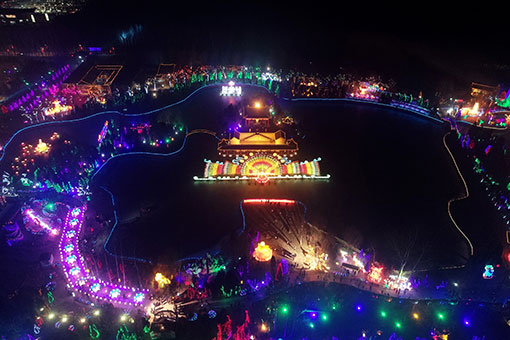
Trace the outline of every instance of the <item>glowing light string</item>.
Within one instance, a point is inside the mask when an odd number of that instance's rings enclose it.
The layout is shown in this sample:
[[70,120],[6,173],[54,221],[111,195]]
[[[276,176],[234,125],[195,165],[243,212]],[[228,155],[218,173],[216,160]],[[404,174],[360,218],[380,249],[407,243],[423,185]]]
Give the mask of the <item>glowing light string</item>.
[[461,229],[456,222],[452,215],[451,210],[451,203],[453,202],[462,200],[468,198],[470,195],[468,187],[466,182],[461,172],[455,159],[446,142],[446,137],[453,131],[448,131],[443,137],[443,143],[451,158],[453,162],[458,174],[462,181],[465,189],[465,194],[459,197],[448,200],[448,213],[451,220],[454,225],[461,234],[467,241],[470,248],[470,253],[472,257],[474,253],[474,249],[473,245],[470,240],[467,236]]
[[341,102],[343,101],[348,102],[363,103],[373,105],[377,105],[381,106],[395,109],[402,110],[414,113],[426,118],[442,123],[444,123],[444,121],[440,119],[431,116],[412,109],[408,107],[392,105],[376,102],[363,100],[359,100],[348,98],[282,98],[283,100],[292,101],[336,101]]

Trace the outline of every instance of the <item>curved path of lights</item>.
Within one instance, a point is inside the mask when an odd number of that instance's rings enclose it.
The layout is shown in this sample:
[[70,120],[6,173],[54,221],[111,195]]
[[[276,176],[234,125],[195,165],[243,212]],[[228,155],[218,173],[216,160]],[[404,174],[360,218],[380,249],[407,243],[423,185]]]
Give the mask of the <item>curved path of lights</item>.
[[79,240],[86,208],[84,207],[75,207],[68,212],[62,231],[62,235],[59,245],[59,252],[64,273],[65,273],[69,287],[74,290],[99,300],[110,302],[118,306],[139,306],[143,304],[149,291],[148,289],[142,289],[121,285],[117,285],[106,282],[94,276],[90,275],[90,270],[86,267],[84,258],[82,256],[79,249]]
[[451,199],[448,202],[448,211],[449,217],[454,225],[460,233],[466,240],[470,248],[470,253],[473,257],[474,251],[473,244],[467,236],[461,229],[456,222],[452,215],[451,210],[451,203],[453,202],[462,200],[468,198],[470,195],[468,187],[466,182],[453,155],[446,142],[446,138],[452,131],[452,129],[443,136],[443,143],[451,158],[456,169],[458,174],[462,181],[465,189],[465,193],[462,196]]

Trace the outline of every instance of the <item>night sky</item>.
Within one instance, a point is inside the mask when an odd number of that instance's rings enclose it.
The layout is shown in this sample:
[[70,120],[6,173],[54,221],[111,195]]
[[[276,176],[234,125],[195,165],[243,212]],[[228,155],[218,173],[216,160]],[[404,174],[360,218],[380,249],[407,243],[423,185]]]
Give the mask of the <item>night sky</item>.
[[136,56],[149,63],[170,62],[204,64],[250,64],[299,69],[305,71],[334,73],[342,69],[363,75],[380,75],[387,78],[394,78],[403,89],[431,91],[435,89],[445,92],[461,89],[472,81],[492,83],[506,82],[509,75],[508,53],[510,48],[505,42],[504,13],[496,7],[471,8],[467,6],[449,7],[428,2],[415,2],[399,5],[341,2],[319,5],[313,2],[240,2],[227,1],[203,4],[196,2],[150,1],[103,1],[93,0],[81,14],[61,19],[81,39],[90,43],[119,44],[118,35],[132,27],[141,26],[142,31],[121,45],[118,50],[127,50],[132,58]]
[[[0,32],[0,48],[13,43],[27,49],[45,44],[64,54],[80,43],[88,46],[115,47],[115,52],[139,64],[156,65],[160,63],[196,64],[238,64],[298,69],[304,72],[320,72],[330,74],[347,71],[358,76],[382,76],[384,80],[395,79],[399,90],[432,97],[438,91],[443,95],[463,96],[473,81],[492,85],[510,83],[510,45],[506,43],[505,12],[502,7],[486,3],[471,7],[466,3],[461,6],[446,5],[442,3],[416,2],[394,5],[383,3],[353,2],[316,3],[312,2],[251,2],[239,1],[201,2],[92,0],[80,13],[56,18],[50,25],[39,27],[7,27]],[[123,33],[128,33],[123,42],[119,38]]]

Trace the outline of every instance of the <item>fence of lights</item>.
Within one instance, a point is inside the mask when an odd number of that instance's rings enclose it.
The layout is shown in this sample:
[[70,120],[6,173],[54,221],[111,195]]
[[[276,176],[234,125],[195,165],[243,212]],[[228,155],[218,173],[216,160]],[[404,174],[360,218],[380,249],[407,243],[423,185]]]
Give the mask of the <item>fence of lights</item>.
[[238,85],[236,86],[234,82],[232,81],[231,81],[226,85],[222,86],[222,89],[220,93],[220,96],[238,96],[236,97],[242,96],[242,87]]
[[64,272],[70,288],[96,299],[110,302],[117,305],[126,305],[137,306],[143,304],[147,294],[148,290],[109,283],[90,275],[90,270],[86,267],[85,262],[79,250],[79,237],[82,225],[85,209],[85,207],[77,207],[70,210],[67,216],[62,232],[62,237],[59,246],[59,251]]
[[[226,176],[219,176],[215,177],[211,176],[207,177],[203,177],[193,176],[194,181],[213,181],[211,182],[218,181],[255,181],[262,176],[232,176],[234,177]],[[295,179],[304,180],[302,179],[311,180],[328,180],[332,177],[328,174],[326,175],[322,175],[318,176],[312,175],[286,175],[266,176],[271,180],[297,180]]]

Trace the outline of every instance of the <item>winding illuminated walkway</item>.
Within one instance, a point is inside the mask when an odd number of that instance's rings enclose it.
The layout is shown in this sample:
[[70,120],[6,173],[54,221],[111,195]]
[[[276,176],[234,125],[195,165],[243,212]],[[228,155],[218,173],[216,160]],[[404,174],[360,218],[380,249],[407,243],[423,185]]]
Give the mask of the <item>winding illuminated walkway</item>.
[[79,249],[80,234],[86,209],[84,205],[83,207],[75,207],[68,212],[62,231],[62,236],[59,245],[59,252],[63,269],[67,279],[68,285],[72,290],[79,292],[96,299],[109,302],[117,306],[141,306],[145,301],[149,290],[114,284],[106,282],[94,276],[90,275],[90,269],[87,268]]
[[451,203],[453,202],[462,200],[468,198],[470,195],[468,187],[466,182],[453,155],[446,142],[446,138],[453,130],[448,131],[443,137],[443,143],[451,158],[456,169],[458,174],[462,181],[465,189],[465,193],[462,196],[451,199],[448,202],[448,213],[451,220],[454,225],[460,233],[466,240],[470,248],[470,253],[472,257],[474,253],[474,248],[472,243],[465,233],[462,230],[456,222],[452,215],[451,210]]

